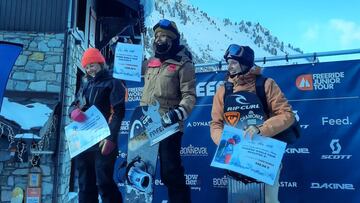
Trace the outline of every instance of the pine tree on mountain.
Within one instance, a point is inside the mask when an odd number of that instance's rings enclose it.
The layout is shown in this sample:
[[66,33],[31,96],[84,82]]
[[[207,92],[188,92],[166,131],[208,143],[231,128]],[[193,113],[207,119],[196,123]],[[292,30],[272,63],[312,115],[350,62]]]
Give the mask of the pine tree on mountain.
[[224,22],[224,26],[226,26],[230,24],[231,24],[230,19],[226,18],[222,21]]
[[260,24],[258,22],[255,26],[256,31],[259,32],[260,30]]
[[277,54],[277,50],[274,48],[273,47],[270,51],[271,54],[276,56]]
[[244,24],[243,26],[242,24],[239,28],[240,32],[243,32],[245,28]]

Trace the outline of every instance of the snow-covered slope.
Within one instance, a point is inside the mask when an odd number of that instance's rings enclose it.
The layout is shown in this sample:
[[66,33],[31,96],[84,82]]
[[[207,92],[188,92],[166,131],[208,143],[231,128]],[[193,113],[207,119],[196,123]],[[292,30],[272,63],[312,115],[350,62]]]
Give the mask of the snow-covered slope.
[[[190,49],[194,56],[196,63],[209,63],[221,60],[228,45],[234,43],[243,45],[247,45],[254,49],[256,58],[262,57],[290,55],[303,53],[299,49],[295,49],[289,44],[286,45],[276,37],[271,35],[271,31],[263,27],[258,23],[248,22],[250,21],[233,22],[228,19],[218,19],[210,16],[199,8],[195,8],[185,0],[142,0],[145,12],[145,24],[147,28],[147,32],[145,38],[146,56],[152,55],[151,45],[153,38],[152,26],[156,24],[160,19],[165,18],[175,21],[181,34],[181,43],[187,45]],[[286,62],[282,61],[277,64],[283,64]]]

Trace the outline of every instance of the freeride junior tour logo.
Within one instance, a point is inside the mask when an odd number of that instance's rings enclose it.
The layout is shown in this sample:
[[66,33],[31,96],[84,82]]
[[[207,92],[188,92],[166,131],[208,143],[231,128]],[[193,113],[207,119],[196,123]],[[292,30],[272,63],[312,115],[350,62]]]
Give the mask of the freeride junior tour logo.
[[296,80],[296,87],[300,90],[304,91],[323,90],[329,90],[334,89],[335,85],[341,83],[341,79],[345,77],[345,76],[344,72],[331,72],[329,73],[325,73],[307,74],[299,75]]

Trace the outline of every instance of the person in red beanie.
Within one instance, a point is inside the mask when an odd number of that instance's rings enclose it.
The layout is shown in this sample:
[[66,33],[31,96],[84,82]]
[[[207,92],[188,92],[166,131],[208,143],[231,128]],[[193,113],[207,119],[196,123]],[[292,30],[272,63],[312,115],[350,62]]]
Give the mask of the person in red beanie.
[[79,172],[79,203],[98,203],[98,195],[100,195],[103,203],[117,203],[122,202],[122,197],[113,179],[113,173],[114,165],[117,155],[117,139],[123,117],[125,110],[125,89],[121,81],[112,77],[112,73],[107,68],[104,57],[98,49],[94,48],[89,48],[84,52],[81,63],[86,72],[85,81],[78,92],[76,100],[70,105],[69,114],[71,119],[77,122],[83,122],[86,118],[84,112],[94,104],[108,121],[111,134],[105,139],[100,142],[99,145],[95,145],[77,156],[76,159],[77,168]]

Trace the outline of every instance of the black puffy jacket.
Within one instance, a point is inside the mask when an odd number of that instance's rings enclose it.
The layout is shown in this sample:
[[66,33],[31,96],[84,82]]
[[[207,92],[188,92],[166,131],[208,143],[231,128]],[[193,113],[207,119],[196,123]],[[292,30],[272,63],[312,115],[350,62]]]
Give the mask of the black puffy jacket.
[[108,121],[111,134],[106,138],[116,143],[117,143],[117,138],[119,130],[120,130],[121,122],[124,116],[125,108],[125,89],[124,85],[121,80],[113,78],[109,70],[104,69],[96,74],[95,78],[89,77],[87,82],[84,83],[78,92],[76,100],[72,103],[69,110],[69,115],[75,108],[79,108],[84,112],[94,104]]

